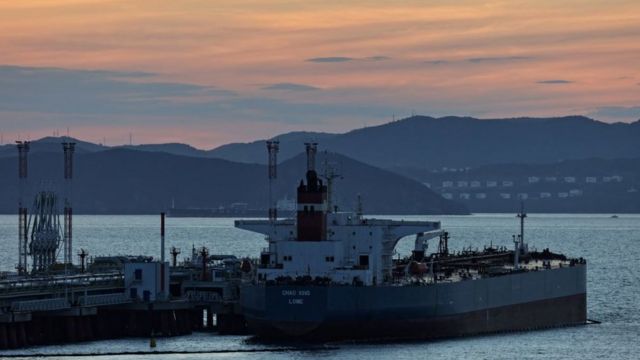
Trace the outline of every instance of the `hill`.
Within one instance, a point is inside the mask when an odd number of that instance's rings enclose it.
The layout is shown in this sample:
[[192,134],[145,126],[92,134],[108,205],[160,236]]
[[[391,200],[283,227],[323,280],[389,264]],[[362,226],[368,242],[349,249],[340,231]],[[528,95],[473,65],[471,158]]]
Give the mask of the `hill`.
[[593,159],[569,160],[545,164],[497,164],[468,169],[452,169],[433,171],[417,169],[405,169],[404,174],[424,183],[444,197],[464,203],[473,212],[512,212],[519,207],[520,200],[524,198],[528,212],[583,213],[640,213],[640,158],[633,159]]
[[[128,149],[152,152],[162,152],[177,155],[197,157],[211,157],[207,151],[198,149],[186,144],[176,143],[150,144],[108,146],[101,144],[96,144],[70,137],[62,136],[64,137],[45,137],[30,142],[30,154],[42,152],[60,152],[62,141],[72,142],[76,142],[76,153],[84,153],[104,151],[114,149]],[[0,146],[0,157],[16,156],[16,149],[14,144],[8,144]]]
[[[504,163],[547,163],[563,160],[596,157],[608,159],[640,156],[640,121],[631,124],[621,123],[610,124],[579,116],[555,118],[479,119],[467,117],[450,117],[436,118],[424,116],[415,116],[378,126],[359,129],[342,134],[325,136],[321,139],[319,148],[337,152],[369,164],[384,168],[413,168],[436,169],[447,167],[461,168]],[[236,161],[262,163],[266,162],[265,150],[259,146],[262,142],[227,145],[209,152],[213,156]],[[283,159],[294,155],[288,150],[292,145],[284,134],[281,138],[281,150]],[[306,137],[311,138],[319,134],[309,133]]]
[[[234,143],[223,145],[207,152],[208,156],[240,162],[266,164],[267,160],[265,140],[258,140],[247,143]],[[273,140],[277,139],[280,143],[279,159],[284,160],[289,159],[299,154],[303,148],[301,145],[306,142],[312,141],[319,142],[321,148],[333,152],[334,150],[327,145],[331,140],[341,135],[335,134],[312,132],[291,132],[274,137]]]
[[[76,153],[86,153],[99,151],[103,151],[109,149],[108,147],[84,141],[70,137],[63,136],[61,137],[45,137],[31,142],[30,147],[30,153],[45,152],[43,153],[52,152],[57,152],[62,153],[62,142],[76,142]],[[0,157],[11,157],[16,156],[17,152],[15,144],[11,143],[11,144],[0,145]]]
[[[565,160],[592,158],[614,159],[640,157],[640,120],[630,124],[624,123],[609,124],[580,116],[552,118],[480,119],[468,117],[442,117],[415,116],[378,126],[357,129],[343,134],[335,134],[311,132],[292,132],[273,137],[280,141],[279,160],[287,160],[302,152],[301,144],[308,141],[319,141],[319,149],[339,153],[368,164],[402,173],[407,169],[431,169],[475,167],[493,164],[516,163],[550,163]],[[232,143],[210,150],[197,149],[189,145],[176,143],[159,144],[125,145],[109,147],[69,138],[56,138],[48,137],[32,142],[31,153],[58,151],[61,140],[71,140],[77,142],[77,153],[104,151],[110,149],[128,149],[204,158],[216,158],[245,163],[265,164],[267,159],[264,139],[248,143]],[[15,156],[15,145],[0,146],[0,156]]]
[[[137,151],[129,149],[113,149],[99,152],[81,152],[76,157],[74,173],[74,210],[79,213],[114,214],[132,214],[155,213],[167,209],[174,201],[177,207],[210,207],[227,206],[236,202],[245,202],[252,208],[267,208],[267,170],[265,165],[239,163],[226,160],[179,156],[160,152]],[[344,180],[337,182],[335,196],[338,205],[344,208],[352,209],[359,192],[364,199],[364,208],[367,213],[406,214],[425,214],[466,213],[464,206],[444,199],[420,183],[388,171],[376,168],[337,154],[328,154],[329,161],[334,162],[343,170]],[[40,151],[30,155],[29,182],[33,188],[40,188],[43,181],[54,179],[54,187],[60,187],[63,168],[61,150],[54,153]],[[275,188],[276,197],[294,197],[295,188],[304,173],[305,164],[302,155],[283,162],[279,168],[279,180]],[[5,176],[0,179],[0,196],[5,199],[0,205],[0,212],[14,214],[17,201],[17,176]],[[17,158],[13,157],[0,158],[0,171],[5,174],[15,174]]]

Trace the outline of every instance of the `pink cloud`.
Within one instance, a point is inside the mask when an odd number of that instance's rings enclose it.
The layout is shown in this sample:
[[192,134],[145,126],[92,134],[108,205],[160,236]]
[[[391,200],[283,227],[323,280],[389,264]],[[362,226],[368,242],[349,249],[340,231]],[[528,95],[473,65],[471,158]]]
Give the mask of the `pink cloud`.
[[[225,142],[248,140],[288,130],[339,131],[390,118],[395,113],[419,112],[429,115],[463,114],[482,116],[546,116],[570,114],[598,114],[597,108],[638,106],[636,71],[640,50],[640,3],[636,1],[617,1],[615,5],[587,2],[571,5],[548,1],[487,1],[480,6],[476,1],[428,3],[418,1],[373,3],[367,6],[346,2],[298,3],[276,0],[254,1],[178,2],[94,0],[88,1],[71,0],[50,2],[34,1],[6,2],[0,5],[0,63],[24,66],[154,72],[154,81],[214,87],[237,93],[239,98],[200,110],[198,116],[184,112],[173,114],[180,124],[166,123],[166,117],[156,114],[118,114],[120,121],[112,122],[109,116],[78,114],[72,128],[90,138],[108,137],[127,143],[129,131],[142,142],[183,141],[206,147]],[[22,110],[23,125],[8,124],[8,118],[0,117],[0,127],[17,131],[45,134],[52,132],[52,115],[28,115],[35,111]],[[264,84],[296,84],[318,88],[322,91],[263,91]],[[539,82],[568,79],[574,82],[565,86],[546,86]],[[363,61],[304,61],[310,59],[359,59]],[[181,100],[207,102],[205,96]],[[5,112],[14,110],[0,107]]]

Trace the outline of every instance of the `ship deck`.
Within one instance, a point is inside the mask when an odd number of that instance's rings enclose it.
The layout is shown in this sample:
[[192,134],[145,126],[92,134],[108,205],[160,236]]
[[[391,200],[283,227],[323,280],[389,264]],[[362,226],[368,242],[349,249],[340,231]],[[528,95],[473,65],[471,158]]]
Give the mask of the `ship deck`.
[[[395,261],[395,270],[391,284],[400,286],[407,285],[425,285],[439,283],[452,283],[505,275],[518,272],[524,272],[541,271],[573,266],[577,264],[585,263],[585,259],[568,259],[563,255],[551,253],[547,250],[540,252],[532,252],[521,256],[516,267],[514,259],[514,251],[500,250],[490,248],[482,251],[471,251],[450,255],[440,255],[436,254],[432,257],[421,262],[417,262],[411,258],[406,258]],[[418,267],[417,265],[423,265],[418,271],[412,271],[412,265]]]
[[[410,257],[394,260],[392,276],[384,282],[377,284],[388,286],[426,285],[442,283],[451,283],[488,278],[507,275],[515,273],[534,272],[557,269],[587,263],[583,258],[571,259],[559,254],[552,253],[547,250],[540,252],[535,251],[520,255],[517,268],[514,259],[514,250],[488,248],[481,251],[465,251],[453,254],[434,254],[418,261]],[[349,286],[349,284],[341,284],[332,282],[326,278],[312,278],[308,276],[303,276],[296,278],[284,278],[266,281],[266,285],[306,285],[335,286],[340,285]],[[263,283],[264,279],[256,282]]]
[[530,260],[532,261],[521,262],[516,270],[515,264],[504,264],[501,266],[493,266],[490,273],[484,272],[477,268],[463,268],[451,273],[447,273],[443,271],[434,271],[434,274],[429,273],[421,275],[404,276],[393,281],[392,284],[400,286],[412,284],[415,285],[422,284],[426,285],[440,283],[453,283],[471,280],[476,280],[489,277],[505,275],[517,272],[541,271],[555,269],[572,266],[571,260]]

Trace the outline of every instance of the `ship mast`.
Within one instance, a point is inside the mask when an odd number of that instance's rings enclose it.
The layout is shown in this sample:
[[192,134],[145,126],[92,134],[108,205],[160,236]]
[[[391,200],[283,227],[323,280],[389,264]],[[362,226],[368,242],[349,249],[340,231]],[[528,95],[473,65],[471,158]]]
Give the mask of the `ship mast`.
[[270,222],[273,224],[277,219],[277,207],[274,203],[273,196],[273,184],[277,177],[277,154],[279,150],[279,141],[274,140],[272,141],[268,141],[266,142],[268,153],[268,168],[269,190],[269,208],[268,213]]
[[524,245],[524,220],[527,216],[527,215],[524,210],[524,202],[521,201],[521,206],[520,213],[517,214],[517,216],[520,220],[520,236],[519,234],[520,249],[523,249]]
[[515,246],[514,255],[514,269],[519,270],[519,261],[520,255],[526,255],[526,252],[524,242],[524,220],[527,216],[524,210],[524,202],[521,201],[521,207],[520,211],[517,216],[520,220],[520,233],[516,241],[514,234],[514,242]]
[[338,173],[333,165],[328,160],[328,156],[325,150],[325,157],[323,162],[324,168],[324,173],[323,177],[327,183],[327,212],[334,212],[333,192],[334,180],[337,179],[342,179],[342,175]]

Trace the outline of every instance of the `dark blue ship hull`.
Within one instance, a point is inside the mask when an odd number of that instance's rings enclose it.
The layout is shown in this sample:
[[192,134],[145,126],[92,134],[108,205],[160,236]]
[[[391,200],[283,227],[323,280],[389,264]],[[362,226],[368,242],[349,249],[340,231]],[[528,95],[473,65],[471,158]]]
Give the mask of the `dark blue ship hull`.
[[259,337],[314,340],[399,338],[428,339],[574,325],[586,323],[586,265],[579,264],[571,267],[518,273],[474,280],[416,286],[295,286],[246,285],[242,288],[241,297],[244,315],[251,330]]

